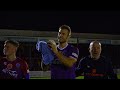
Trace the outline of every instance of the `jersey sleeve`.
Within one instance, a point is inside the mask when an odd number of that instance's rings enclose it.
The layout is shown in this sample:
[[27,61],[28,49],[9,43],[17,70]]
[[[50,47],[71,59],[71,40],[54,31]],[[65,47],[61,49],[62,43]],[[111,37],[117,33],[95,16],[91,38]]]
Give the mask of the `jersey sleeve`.
[[79,49],[75,47],[72,47],[70,51],[70,55],[69,56],[73,58],[78,59],[79,53]]
[[29,79],[30,78],[29,73],[29,69],[28,65],[26,61],[23,61],[23,68],[22,66],[23,78],[25,79]]
[[78,66],[77,66],[75,71],[76,75],[76,77],[80,76],[84,71],[84,70],[86,67],[86,61],[85,57],[83,58],[79,61]]

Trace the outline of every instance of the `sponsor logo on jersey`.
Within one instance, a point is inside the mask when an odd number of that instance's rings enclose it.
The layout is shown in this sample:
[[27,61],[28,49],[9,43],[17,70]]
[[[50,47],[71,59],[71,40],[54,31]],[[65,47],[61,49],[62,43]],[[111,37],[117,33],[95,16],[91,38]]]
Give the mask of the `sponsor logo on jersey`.
[[16,67],[19,68],[20,68],[20,63],[16,63]]
[[87,68],[90,68],[89,64],[88,66],[87,64]]
[[96,69],[92,69],[92,73],[96,73]]
[[7,67],[7,69],[12,69],[13,65],[12,64],[8,64]]
[[6,68],[2,70],[4,73],[9,74],[9,75],[15,77],[13,78],[17,78],[18,75],[16,71],[13,71],[7,68]]

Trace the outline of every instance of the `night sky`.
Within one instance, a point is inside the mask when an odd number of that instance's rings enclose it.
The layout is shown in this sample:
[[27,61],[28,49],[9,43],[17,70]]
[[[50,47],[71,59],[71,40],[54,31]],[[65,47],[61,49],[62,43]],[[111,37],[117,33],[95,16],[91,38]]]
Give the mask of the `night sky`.
[[63,25],[61,24],[66,24],[70,26],[72,30],[72,32],[87,33],[94,33],[111,34],[120,34],[120,11],[118,10],[1,10],[0,13],[0,29],[15,29],[26,30],[30,30],[53,31],[58,31],[59,26]]

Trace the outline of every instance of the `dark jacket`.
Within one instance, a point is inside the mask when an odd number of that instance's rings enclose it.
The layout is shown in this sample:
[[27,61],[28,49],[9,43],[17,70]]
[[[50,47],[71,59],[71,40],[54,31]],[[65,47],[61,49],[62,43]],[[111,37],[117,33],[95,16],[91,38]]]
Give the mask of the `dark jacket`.
[[80,74],[84,73],[84,79],[117,79],[117,76],[114,72],[111,61],[109,61],[111,60],[103,56],[101,56],[98,60],[94,60],[89,56],[85,56],[87,57],[82,58],[79,63],[77,68],[76,69],[76,77],[82,75]]

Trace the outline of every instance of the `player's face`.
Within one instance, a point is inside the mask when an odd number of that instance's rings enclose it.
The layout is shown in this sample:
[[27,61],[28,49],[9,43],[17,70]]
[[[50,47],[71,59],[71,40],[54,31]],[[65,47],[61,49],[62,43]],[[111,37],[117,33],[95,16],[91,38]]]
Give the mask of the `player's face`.
[[12,44],[10,43],[6,43],[5,42],[3,51],[4,55],[9,56],[7,55],[11,55],[15,53],[16,53],[17,48]]
[[67,29],[60,29],[58,33],[58,42],[63,43],[67,42],[69,38],[69,33]]
[[99,57],[101,53],[101,45],[98,43],[93,43],[92,45],[91,43],[89,50],[92,57],[95,58]]

